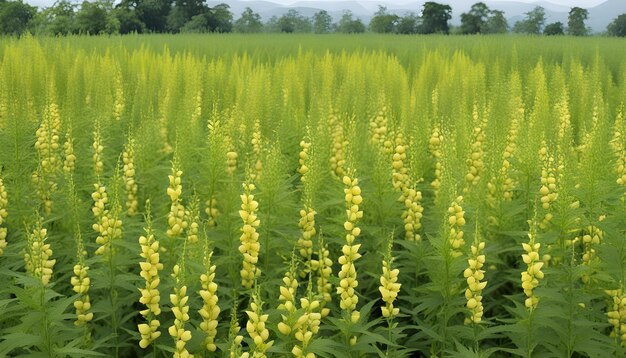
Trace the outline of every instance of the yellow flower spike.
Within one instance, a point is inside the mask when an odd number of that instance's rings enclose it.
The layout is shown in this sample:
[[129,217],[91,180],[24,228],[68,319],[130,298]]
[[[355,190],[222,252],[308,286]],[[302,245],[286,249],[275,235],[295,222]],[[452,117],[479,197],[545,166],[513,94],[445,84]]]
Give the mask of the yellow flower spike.
[[[361,190],[358,186],[358,179],[353,179],[348,176],[344,176],[342,180],[345,186],[344,192],[346,195],[347,219],[343,226],[346,231],[346,243],[342,248],[343,256],[339,257],[338,261],[341,265],[341,269],[338,275],[340,280],[336,290],[341,299],[340,306],[351,318],[354,323],[355,317],[358,321],[358,310],[357,312],[358,297],[355,292],[354,288],[358,286],[357,275],[356,269],[353,263],[361,256],[357,253],[360,245],[353,243],[361,230],[355,230],[357,222],[362,213],[358,204],[355,203],[355,197],[360,197]],[[359,202],[363,199],[358,199]]]
[[328,120],[328,124],[331,130],[331,155],[330,159],[331,173],[337,178],[342,178],[346,172],[345,163],[346,165],[345,154],[345,148],[348,143],[344,133],[343,123],[337,112],[330,112]]
[[527,298],[525,301],[525,305],[528,309],[532,309],[536,308],[539,301],[539,298],[534,294],[534,290],[539,284],[539,280],[543,279],[544,275],[541,269],[544,264],[542,261],[539,261],[539,250],[541,245],[536,242],[536,225],[533,221],[528,235],[529,237],[529,242],[521,245],[526,253],[522,256],[527,267],[526,271],[521,273],[521,281],[522,287]]
[[250,183],[243,183],[244,192],[241,196],[242,203],[240,213],[243,225],[241,231],[239,251],[243,255],[242,269],[239,271],[242,279],[242,286],[246,288],[251,288],[254,282],[254,279],[260,275],[261,271],[256,265],[260,251],[259,235],[257,229],[260,223],[256,216],[258,206],[258,202],[254,200],[253,192],[255,188],[254,184]]
[[220,308],[217,304],[219,300],[217,293],[218,286],[215,282],[215,266],[210,262],[214,252],[208,250],[208,243],[205,237],[204,264],[205,272],[200,277],[200,283],[202,287],[200,291],[200,297],[202,297],[202,307],[199,312],[203,320],[200,324],[200,328],[206,335],[204,342],[206,349],[210,352],[214,352],[218,349],[215,343],[215,338],[217,334],[218,317],[220,313]]
[[47,239],[47,230],[41,227],[41,219],[38,217],[37,225],[28,236],[27,250],[24,256],[26,270],[31,276],[41,281],[44,286],[50,282],[53,272],[53,268],[57,260],[51,258],[53,253],[49,244],[46,243]]
[[464,197],[460,196],[453,201],[448,209],[448,215],[449,231],[448,236],[451,249],[451,253],[453,257],[457,257],[462,254],[461,249],[465,244],[465,242],[463,239],[463,233],[462,229],[465,224],[464,212],[461,206]]
[[466,278],[467,288],[465,291],[465,297],[467,301],[466,306],[469,310],[469,314],[464,321],[465,324],[478,324],[481,322],[483,315],[482,290],[486,287],[487,282],[481,282],[484,277],[485,271],[482,269],[485,263],[485,255],[482,253],[485,248],[485,244],[476,227],[474,241],[471,247],[471,254],[467,261],[469,266],[464,272],[464,277]]
[[134,164],[135,150],[135,140],[131,137],[128,141],[122,154],[123,166],[123,179],[127,198],[126,205],[127,212],[130,217],[137,213],[138,205],[138,201],[137,197],[138,187],[135,178],[135,168]]
[[189,330],[185,330],[186,323],[190,318],[187,312],[189,311],[187,291],[187,287],[184,283],[184,271],[179,264],[176,264],[173,269],[172,276],[175,280],[174,294],[170,294],[170,301],[172,304],[172,311],[175,315],[174,324],[168,328],[168,332],[175,342],[175,348],[174,357],[189,357],[191,356],[185,347],[186,347],[186,342],[191,339],[191,333]]
[[184,230],[187,229],[188,223],[185,217],[185,208],[180,197],[182,193],[182,176],[183,172],[179,169],[177,159],[172,162],[171,173],[168,177],[169,179],[169,186],[166,191],[171,200],[170,211],[167,217],[168,228],[166,231],[166,235],[171,238],[176,238],[182,235]]
[[220,213],[219,214],[218,206],[217,208],[218,203],[216,198],[212,197],[213,198],[208,199],[205,204],[205,213],[207,214],[208,218],[207,224],[209,227],[213,227],[217,226],[217,224],[216,220]]
[[246,311],[248,318],[246,326],[246,330],[254,343],[252,355],[254,357],[264,357],[266,356],[265,352],[272,347],[274,341],[269,341],[269,331],[265,326],[270,315],[263,314],[262,307],[262,303],[260,299],[258,291],[253,294],[252,301],[250,304],[250,310]]
[[140,266],[141,270],[140,275],[145,280],[145,284],[144,288],[140,289],[141,296],[139,302],[146,306],[145,310],[140,311],[141,315],[145,317],[147,323],[141,324],[137,327],[141,335],[140,347],[145,348],[150,345],[152,341],[160,336],[160,332],[157,331],[160,323],[157,317],[161,313],[160,304],[160,294],[158,288],[160,282],[159,271],[163,270],[163,265],[159,259],[159,252],[160,246],[152,231],[150,213],[150,206],[149,201],[146,204],[146,216],[147,226],[145,229],[146,234],[141,236],[138,241],[141,249],[140,255],[145,261],[140,262]]

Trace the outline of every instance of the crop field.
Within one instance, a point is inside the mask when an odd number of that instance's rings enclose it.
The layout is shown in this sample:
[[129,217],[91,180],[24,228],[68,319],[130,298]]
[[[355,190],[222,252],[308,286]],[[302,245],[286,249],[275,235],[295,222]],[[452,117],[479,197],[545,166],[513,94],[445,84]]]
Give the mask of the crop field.
[[626,56],[624,40],[603,38],[570,38],[417,36],[133,35],[124,37],[0,38],[0,357],[34,357],[624,357],[626,353]]

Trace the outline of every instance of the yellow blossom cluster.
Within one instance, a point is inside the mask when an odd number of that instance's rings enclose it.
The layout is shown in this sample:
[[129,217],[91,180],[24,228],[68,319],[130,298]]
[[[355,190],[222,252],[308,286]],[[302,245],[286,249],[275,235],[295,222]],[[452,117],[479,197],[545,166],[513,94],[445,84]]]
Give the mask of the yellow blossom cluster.
[[[604,234],[602,230],[595,226],[590,226],[585,229],[581,239],[583,245],[582,264],[589,267],[596,258],[597,256],[596,249],[600,244],[602,240]],[[590,279],[590,275],[588,273],[584,273],[581,280],[585,283],[589,283]]]
[[59,140],[61,125],[59,112],[57,104],[53,102],[46,107],[44,112],[44,116],[36,133],[37,140],[36,141],[35,146],[40,158],[40,164],[44,178],[53,178],[59,168],[60,162],[59,147],[60,149]]
[[73,291],[80,295],[80,298],[75,301],[74,305],[77,317],[76,318],[75,325],[80,326],[84,325],[93,319],[93,312],[87,312],[91,309],[90,297],[88,293],[90,286],[90,279],[88,276],[89,267],[81,263],[74,265],[73,270],[74,276],[71,277],[71,282]]
[[461,195],[453,201],[448,209],[448,220],[449,228],[448,239],[450,244],[452,257],[457,257],[462,255],[461,249],[465,243],[463,236],[464,236],[463,227],[465,224],[464,212],[461,206],[463,199]]
[[301,150],[299,153],[299,166],[298,171],[301,175],[301,181],[304,182],[305,180],[305,176],[309,171],[309,169],[307,165],[307,161],[309,158],[309,152],[311,144],[310,142],[307,142],[303,140],[300,143]]
[[172,168],[171,175],[168,175],[169,181],[169,186],[167,189],[167,194],[169,197],[171,202],[170,209],[167,220],[168,226],[166,233],[168,237],[173,238],[179,237],[188,226],[185,216],[186,213],[180,197],[182,193],[182,171],[178,169],[177,164],[173,163]]
[[189,309],[187,291],[187,287],[184,283],[183,271],[178,264],[173,267],[172,277],[174,277],[176,284],[174,288],[174,293],[169,296],[172,307],[172,313],[175,315],[174,324],[168,328],[168,332],[175,342],[175,350],[173,356],[175,358],[183,358],[194,357],[187,350],[185,347],[187,343],[192,337],[191,331],[185,329],[185,324],[190,318],[188,313]]
[[218,317],[220,313],[220,308],[218,304],[219,299],[217,295],[218,286],[215,282],[215,272],[216,266],[212,264],[211,260],[212,252],[205,253],[204,263],[205,269],[205,273],[202,274],[200,278],[202,288],[199,292],[203,302],[202,308],[199,311],[202,321],[199,327],[206,335],[204,342],[206,349],[211,352],[215,352],[217,348],[215,344],[215,338],[217,334]]
[[[96,241],[99,246],[94,253],[97,255],[102,255],[110,253],[113,240],[118,239],[122,237],[122,222],[117,215],[117,210],[113,212],[109,210],[104,210],[101,215],[97,216],[97,222],[93,224],[93,228],[98,234]],[[97,191],[92,194],[93,199],[94,194],[98,195],[100,191]],[[97,188],[103,188],[96,183]],[[92,210],[96,208],[95,204]]]
[[250,303],[250,310],[246,311],[248,318],[246,326],[246,330],[253,341],[254,345],[254,349],[251,356],[254,358],[262,358],[266,357],[266,351],[272,347],[274,341],[269,341],[269,331],[266,327],[266,325],[269,315],[262,312],[262,304],[256,293],[253,298],[253,302]]
[[370,139],[371,143],[383,147],[386,139],[388,130],[387,125],[388,125],[387,112],[387,108],[383,107],[382,109],[378,111],[374,117],[370,120],[369,124],[371,137]]
[[47,237],[47,230],[39,224],[28,237],[28,244],[26,253],[24,255],[25,264],[27,272],[41,281],[43,285],[47,285],[49,283],[53,273],[53,270],[56,260],[51,258],[53,253],[50,244],[46,243]]
[[301,231],[301,237],[299,238],[297,243],[299,248],[299,252],[305,261],[305,270],[304,274],[310,270],[310,262],[313,251],[313,241],[312,239],[317,233],[315,226],[315,218],[316,212],[312,208],[306,207],[305,209],[301,209],[299,213],[300,214],[299,227]]
[[208,227],[213,227],[217,226],[216,218],[219,216],[219,211],[217,207],[218,202],[216,198],[212,197],[205,202],[205,213],[206,213],[208,217],[207,224]]
[[526,296],[525,305],[528,309],[532,309],[536,308],[539,301],[539,299],[534,293],[535,288],[539,285],[539,280],[544,279],[544,274],[541,270],[544,264],[539,255],[540,243],[536,243],[536,233],[533,224],[533,227],[529,233],[529,242],[521,244],[525,252],[522,256],[523,261],[527,265],[527,269],[521,273],[521,277],[522,287]]
[[320,313],[322,317],[326,317],[330,312],[329,308],[325,307],[327,303],[331,302],[332,298],[331,294],[332,290],[332,285],[329,278],[332,276],[332,262],[328,248],[321,238],[319,244],[319,249],[317,254],[318,258],[311,260],[311,271],[317,273],[317,294],[322,298],[320,303],[321,307]]
[[485,255],[482,253],[485,248],[485,242],[480,240],[480,237],[477,235],[473,244],[471,247],[471,255],[468,261],[468,268],[463,272],[467,283],[467,288],[465,291],[465,297],[467,301],[466,306],[470,312],[470,316],[465,318],[465,324],[469,324],[472,323],[477,324],[481,322],[483,314],[482,291],[487,286],[487,281],[483,281],[485,271],[481,269],[485,263]]
[[130,139],[125,149],[122,154],[123,166],[123,176],[127,199],[126,202],[127,213],[131,216],[137,214],[138,204],[137,194],[138,190],[138,186],[135,180],[135,172],[134,159],[135,155],[134,151],[135,143],[134,139]]
[[610,301],[609,308],[607,313],[608,321],[612,328],[610,336],[619,340],[622,346],[626,346],[626,294],[623,289],[618,289],[605,291],[610,297]]
[[251,142],[252,146],[252,151],[255,159],[254,162],[255,163],[254,168],[254,174],[250,175],[253,180],[259,180],[263,167],[261,160],[262,137],[260,125],[260,121],[256,118],[254,125],[254,129],[252,134],[252,138]]
[[74,172],[75,166],[76,157],[74,153],[74,149],[72,136],[69,131],[66,135],[66,140],[63,145],[64,153],[65,157],[63,165],[63,169],[66,174],[70,174]]
[[232,142],[232,140],[228,135],[225,139],[226,147],[230,149],[226,152],[226,157],[227,173],[232,176],[235,172],[237,168],[238,153],[237,153],[235,148]]
[[435,160],[435,168],[434,173],[435,177],[431,184],[436,196],[440,187],[443,174],[443,165],[441,161],[443,156],[442,147],[443,140],[443,136],[438,126],[434,126],[432,130],[431,136],[428,143],[429,151]]
[[557,178],[555,165],[556,165],[554,156],[549,153],[545,142],[539,152],[542,162],[541,183],[541,187],[539,191],[542,208],[547,211],[540,226],[540,227],[545,229],[550,221],[551,221],[553,216],[550,211],[551,205],[558,199],[557,186]]
[[57,105],[52,101],[46,108],[44,112],[44,116],[36,133],[36,137],[35,148],[39,156],[39,169],[32,174],[32,181],[36,185],[38,195],[43,204],[45,213],[49,215],[52,211],[52,201],[51,196],[57,190],[56,176],[61,164],[59,137],[61,125],[59,111]]
[[312,352],[307,352],[307,348],[311,342],[313,336],[319,332],[319,328],[322,316],[318,311],[320,307],[320,302],[317,300],[311,300],[307,298],[301,298],[300,301],[301,310],[303,311],[302,315],[298,318],[294,328],[295,333],[294,335],[298,343],[294,345],[291,351],[295,358],[314,358],[317,356]]
[[113,117],[115,121],[120,121],[125,108],[125,99],[123,87],[123,79],[121,73],[118,73],[115,79],[115,95],[113,113]]
[[256,229],[261,225],[256,213],[258,209],[258,203],[254,198],[253,192],[256,188],[254,184],[250,183],[243,184],[244,192],[241,196],[242,204],[239,214],[243,222],[241,231],[239,251],[243,256],[242,269],[239,271],[242,279],[242,286],[246,288],[251,288],[254,282],[255,278],[259,276],[261,272],[257,267],[258,257],[260,251],[259,234]]
[[160,303],[160,294],[158,288],[160,282],[159,271],[163,270],[163,265],[160,261],[160,257],[159,252],[160,246],[149,226],[145,236],[139,237],[139,243],[141,247],[141,251],[140,256],[145,259],[140,264],[141,271],[140,275],[145,281],[145,287],[140,289],[141,295],[139,302],[145,305],[146,309],[140,311],[141,315],[146,318],[147,323],[139,324],[138,329],[142,337],[140,343],[141,348],[146,348],[153,341],[158,338],[161,334],[158,330],[160,323],[156,317],[161,314]]
[[[470,155],[466,162],[468,166],[468,171],[465,177],[467,184],[465,191],[467,192],[471,186],[478,184],[481,175],[484,169],[484,162],[483,160],[485,155],[483,145],[485,138],[484,130],[482,125],[478,125],[473,128],[472,138],[473,140],[470,149]],[[477,109],[475,105],[474,110],[474,114],[475,122],[478,122]]]
[[422,226],[421,221],[424,209],[421,204],[422,197],[422,193],[414,188],[405,189],[406,193],[404,201],[405,207],[402,216],[404,222],[405,238],[410,241],[417,241],[421,240],[421,235],[418,233]]
[[283,312],[281,315],[282,321],[278,323],[278,331],[287,336],[290,335],[294,327],[291,325],[290,318],[297,311],[296,302],[296,295],[298,286],[298,282],[295,276],[293,267],[288,270],[282,280],[283,284],[280,286],[280,290],[278,310]]
[[104,169],[104,165],[102,159],[104,148],[101,137],[100,128],[98,123],[96,123],[96,129],[93,133],[93,140],[92,147],[93,151],[92,160],[94,167],[94,173],[98,176],[102,175]]
[[360,234],[360,228],[356,226],[357,222],[362,218],[363,214],[359,206],[363,200],[360,187],[358,185],[358,179],[352,179],[348,176],[344,176],[343,179],[346,207],[347,219],[344,223],[344,228],[346,232],[346,242],[341,250],[343,254],[338,260],[341,267],[339,274],[339,284],[337,287],[337,294],[341,297],[340,308],[348,313],[352,322],[355,323],[360,319],[360,313],[357,309],[358,297],[355,290],[358,285],[357,272],[354,264],[361,256],[358,252],[361,245],[355,243],[356,239]]
[[399,201],[404,201],[406,194],[406,190],[408,187],[410,179],[408,173],[408,169],[405,164],[407,157],[407,147],[404,142],[402,134],[398,134],[396,137],[396,144],[392,158],[392,184],[395,190],[402,193]]
[[398,281],[399,269],[392,269],[391,263],[392,265],[393,257],[382,261],[382,274],[380,277],[380,284],[379,289],[385,306],[381,307],[382,315],[384,318],[391,319],[398,315],[400,308],[394,307],[394,303],[400,291],[401,285]]
[[347,141],[344,134],[343,124],[337,113],[332,112],[329,117],[329,124],[331,132],[331,152],[330,163],[332,171],[332,174],[338,178],[342,178],[345,173],[345,166],[346,162],[345,157],[345,148],[347,144]]

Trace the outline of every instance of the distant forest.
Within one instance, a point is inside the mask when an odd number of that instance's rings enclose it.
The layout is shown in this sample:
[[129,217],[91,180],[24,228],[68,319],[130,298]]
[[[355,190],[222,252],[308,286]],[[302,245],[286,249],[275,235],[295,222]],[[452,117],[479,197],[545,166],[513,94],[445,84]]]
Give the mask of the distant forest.
[[[112,0],[85,1],[79,5],[66,0],[60,0],[50,7],[39,9],[20,0],[14,1],[0,0],[0,33],[12,35],[27,33],[47,35],[89,34],[168,33],[225,33],[229,32],[246,33],[272,32],[277,33],[361,33],[432,34],[491,34],[516,33],[538,35],[559,35],[588,36],[591,32],[585,24],[589,14],[587,10],[579,7],[572,7],[569,13],[567,24],[560,22],[546,23],[545,8],[538,6],[526,13],[524,18],[510,26],[503,11],[491,9],[483,2],[475,3],[468,12],[461,14],[461,26],[451,26],[452,8],[448,5],[428,1],[418,11],[398,16],[382,5],[367,24],[347,10],[336,23],[326,10],[321,10],[310,17],[303,16],[297,10],[291,9],[281,16],[275,16],[264,22],[259,14],[248,6],[236,19],[228,4],[220,4],[213,7],[207,6],[203,0],[123,0],[115,6]],[[626,37],[626,14],[620,14],[608,26],[605,35]]]

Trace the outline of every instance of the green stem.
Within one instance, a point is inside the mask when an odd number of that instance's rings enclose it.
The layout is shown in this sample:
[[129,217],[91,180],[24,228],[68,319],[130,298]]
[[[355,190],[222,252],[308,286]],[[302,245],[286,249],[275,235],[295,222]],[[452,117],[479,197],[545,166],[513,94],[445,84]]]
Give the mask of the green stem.
[[41,287],[40,302],[42,310],[43,316],[43,331],[45,350],[49,357],[53,357],[52,349],[52,345],[49,332],[48,312],[46,303],[45,302],[45,291],[46,289],[44,284],[42,282]]
[[115,290],[115,280],[113,260],[113,256],[112,247],[110,247],[108,262],[110,279],[110,289],[111,311],[111,325],[113,330],[113,334],[115,343],[115,357],[119,357],[119,340],[118,333],[117,310],[117,293]]

